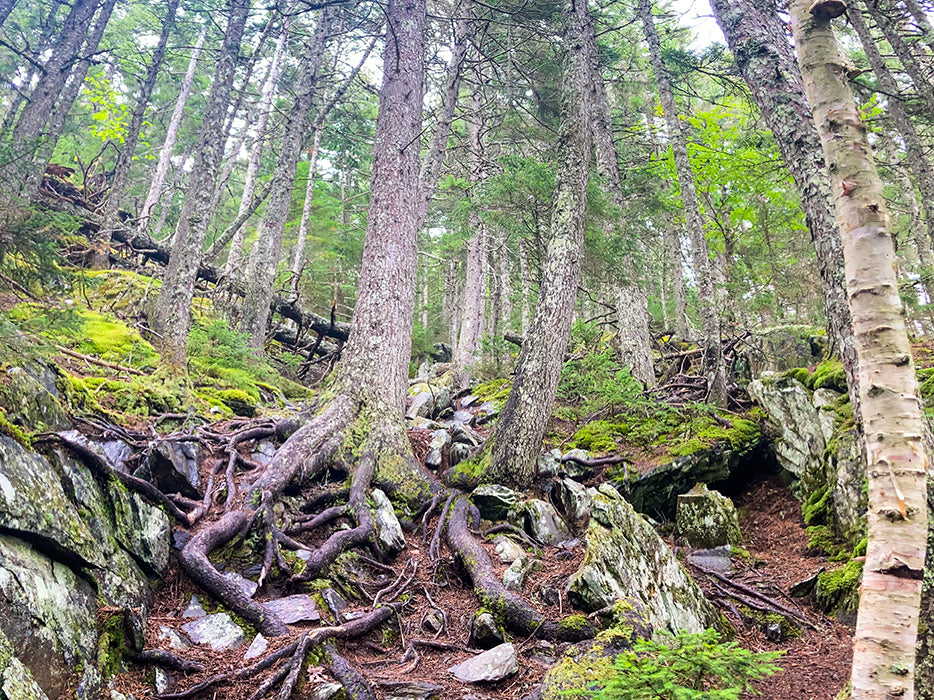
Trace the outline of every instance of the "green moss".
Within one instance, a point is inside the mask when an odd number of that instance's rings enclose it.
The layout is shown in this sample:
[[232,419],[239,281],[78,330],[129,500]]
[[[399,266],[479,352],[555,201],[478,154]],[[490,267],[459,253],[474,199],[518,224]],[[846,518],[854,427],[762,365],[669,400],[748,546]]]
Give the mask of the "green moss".
[[854,548],[853,553],[853,558],[858,557],[865,556],[867,551],[868,539],[864,537],[858,542]]
[[586,616],[578,614],[570,615],[561,620],[559,626],[561,629],[578,631],[583,630],[589,627],[590,623]]
[[504,404],[512,388],[511,382],[507,379],[495,379],[477,385],[471,389],[471,393],[476,396],[483,402],[490,401],[495,403]]
[[771,625],[778,624],[780,628],[782,638],[787,639],[796,638],[802,636],[802,629],[792,619],[777,613],[758,610],[745,605],[740,604],[738,607],[739,612],[746,618],[752,620],[764,630]]
[[592,452],[606,452],[615,450],[617,446],[617,438],[626,434],[631,427],[625,423],[615,423],[605,420],[598,420],[587,424],[578,430],[572,438],[570,443],[572,447],[583,449]]
[[782,375],[783,377],[796,379],[798,381],[807,386],[811,374],[807,368],[795,368],[787,371]]
[[818,576],[816,592],[816,604],[823,610],[830,612],[840,611],[853,612],[857,609],[859,597],[859,586],[862,574],[863,561],[851,560],[842,567],[834,570],[821,572]]
[[6,418],[3,407],[0,407],[0,432],[11,438],[26,448],[30,448],[32,444],[32,434],[11,422]]
[[846,375],[842,363],[838,360],[826,360],[817,365],[815,370],[808,378],[806,383],[809,389],[815,390],[823,388],[827,388],[844,393],[847,393]]
[[742,418],[731,418],[732,429],[715,422],[712,418],[706,417],[697,419],[688,424],[689,438],[671,447],[668,452],[675,457],[688,455],[706,449],[710,448],[719,443],[728,443],[732,449],[742,449],[759,440],[761,436],[761,430],[758,424]]
[[808,548],[819,550],[828,556],[829,561],[845,561],[850,559],[851,553],[844,543],[837,537],[831,528],[825,525],[814,525],[806,528],[806,532],[809,537]]
[[123,670],[123,656],[127,648],[127,644],[124,629],[124,614],[119,611],[107,611],[100,627],[100,633],[98,643],[97,666],[104,679],[115,676]]
[[802,507],[803,518],[806,525],[816,525],[829,523],[831,514],[830,507],[832,496],[832,490],[829,485],[825,486],[812,492],[805,501]]

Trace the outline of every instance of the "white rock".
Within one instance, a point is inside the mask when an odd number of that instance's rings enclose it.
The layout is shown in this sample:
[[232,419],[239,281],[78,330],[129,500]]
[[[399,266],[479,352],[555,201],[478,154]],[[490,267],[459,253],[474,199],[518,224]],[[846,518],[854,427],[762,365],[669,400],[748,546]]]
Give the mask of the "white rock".
[[257,657],[264,653],[268,647],[268,643],[262,634],[257,634],[245,653],[244,659],[247,660]]
[[214,651],[230,649],[238,647],[244,643],[245,637],[243,630],[235,623],[227,613],[217,613],[197,619],[182,626],[183,630],[188,634],[193,643],[200,644],[209,644]]
[[515,648],[512,643],[504,643],[448,669],[459,680],[465,683],[494,682],[502,679],[518,671],[518,662]]

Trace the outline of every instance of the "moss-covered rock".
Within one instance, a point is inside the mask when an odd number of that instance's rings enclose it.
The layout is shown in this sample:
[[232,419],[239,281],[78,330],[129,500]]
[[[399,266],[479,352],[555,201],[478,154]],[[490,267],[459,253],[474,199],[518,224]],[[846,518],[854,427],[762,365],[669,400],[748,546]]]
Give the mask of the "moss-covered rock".
[[863,562],[859,560],[851,560],[840,568],[819,573],[815,595],[815,602],[819,608],[848,624],[854,624],[859,600],[859,587],[862,576]]
[[679,496],[677,503],[676,528],[679,540],[691,547],[702,549],[709,549],[724,545],[738,546],[742,539],[737,512],[731,500],[716,491],[709,490],[705,484],[697,484],[688,492]]

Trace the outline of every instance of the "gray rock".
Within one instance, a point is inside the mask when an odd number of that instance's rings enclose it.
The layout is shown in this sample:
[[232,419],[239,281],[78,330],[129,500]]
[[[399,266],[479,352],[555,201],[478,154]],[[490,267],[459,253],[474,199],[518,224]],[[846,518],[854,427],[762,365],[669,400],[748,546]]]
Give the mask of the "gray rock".
[[789,595],[796,598],[805,597],[811,595],[816,589],[818,582],[819,575],[824,571],[824,567],[822,567],[812,575],[791,585],[789,589]]
[[371,494],[372,499],[376,506],[373,514],[377,533],[377,541],[384,551],[394,553],[404,550],[406,543],[402,529],[391,503],[386,495],[380,489],[372,489]]
[[471,621],[469,644],[473,647],[483,649],[490,649],[498,645],[503,643],[505,636],[501,627],[497,624],[495,619],[491,613],[484,611],[480,611],[475,613]]
[[[775,456],[782,467],[798,478],[818,469],[826,443],[819,419],[818,411],[807,388],[793,377],[752,381],[748,388],[751,397],[765,409],[780,432],[780,436],[774,443]],[[780,421],[773,420],[780,415]]]
[[555,482],[551,494],[551,498],[563,513],[567,520],[577,526],[584,524],[589,519],[592,502],[592,497],[587,488],[571,478],[566,477]]
[[155,485],[164,493],[180,493],[189,498],[201,500],[199,466],[202,456],[201,448],[197,442],[179,441],[160,441],[153,443],[147,462],[147,469]]
[[236,572],[230,572],[223,573],[223,576],[234,583],[248,598],[252,598],[258,588],[258,584],[257,583],[246,578]]
[[174,629],[164,625],[160,627],[159,639],[167,641],[169,644],[170,649],[180,651],[190,648],[187,640]]
[[196,595],[193,594],[187,606],[182,613],[182,618],[192,618],[196,619],[205,617],[207,614]]
[[133,456],[134,451],[128,444],[121,440],[109,440],[98,443],[100,450],[105,456],[112,467],[116,470],[125,473],[127,472],[126,462]]
[[451,445],[450,454],[449,452],[451,465],[454,466],[464,461],[470,457],[472,450],[472,448],[467,445],[460,443],[455,443]]
[[422,681],[400,682],[384,682],[378,683],[385,690],[385,700],[436,700],[444,690],[443,686],[437,685]]
[[451,431],[452,439],[454,443],[464,444],[473,447],[479,446],[484,440],[477,432],[465,424],[454,426]]
[[196,619],[182,626],[182,630],[186,632],[193,643],[209,645],[215,652],[239,647],[245,642],[245,636],[243,630],[235,623],[227,613],[217,613]]
[[475,404],[479,399],[479,397],[472,395],[468,395],[460,398],[460,406],[463,408],[468,408]]
[[474,421],[474,416],[471,412],[461,409],[454,411],[451,419],[454,424],[464,424],[469,425]]
[[593,467],[580,463],[575,460],[587,460],[591,459],[591,455],[585,450],[577,448],[569,451],[562,456],[560,464],[558,468],[558,473],[566,477],[577,480],[584,480],[590,478],[594,473]]
[[445,618],[437,609],[430,609],[424,618],[424,626],[433,633],[438,634],[444,630],[445,626]]
[[731,500],[716,491],[709,490],[706,484],[696,484],[689,492],[678,496],[677,504],[676,529],[682,543],[695,548],[708,549],[725,545],[739,546],[742,540],[737,512]]
[[249,660],[257,657],[263,654],[268,647],[268,641],[264,638],[262,634],[257,634],[249,646],[244,655],[244,660]]
[[687,556],[688,561],[697,566],[706,569],[724,573],[731,571],[731,549],[730,544],[709,549],[699,549],[694,551]]
[[477,408],[476,417],[476,423],[479,425],[485,425],[491,422],[497,418],[501,410],[501,406],[495,402],[487,401],[482,404]]
[[339,683],[325,683],[315,687],[309,695],[309,700],[330,700],[343,690],[343,686]]
[[430,418],[432,414],[433,404],[433,399],[432,394],[427,391],[421,391],[413,396],[406,413],[406,418],[413,419],[417,417]]
[[425,466],[436,469],[440,467],[442,463],[444,450],[451,444],[451,435],[445,430],[437,430],[432,433],[432,437],[429,446],[429,450],[425,460]]
[[531,499],[515,505],[510,511],[508,515],[509,522],[518,527],[525,530],[534,540],[546,545],[555,545],[572,537],[569,528],[551,504],[538,499]]
[[252,454],[252,459],[262,465],[268,465],[274,456],[277,449],[273,442],[269,440],[262,440],[257,444],[255,449]]
[[432,360],[437,363],[446,363],[451,362],[453,355],[453,349],[449,344],[442,342],[437,342],[433,344],[433,348],[431,355]]
[[537,460],[537,471],[540,478],[550,478],[557,475],[561,464],[562,452],[556,448],[548,452],[540,454]]
[[542,566],[541,561],[523,555],[512,562],[512,564],[504,572],[502,581],[505,589],[516,592],[521,591],[526,579],[531,573],[541,570]]
[[319,621],[321,617],[313,599],[308,594],[298,594],[262,603],[262,607],[275,615],[286,624],[292,624],[305,621]]
[[579,570],[569,578],[568,593],[572,603],[585,610],[593,611],[613,604],[616,600],[627,599],[640,606],[647,622],[657,629],[698,631],[719,625],[719,616],[684,570],[672,552],[656,533],[614,489],[605,484],[594,495],[591,521],[586,531],[587,555]]
[[515,505],[519,497],[518,493],[506,487],[495,484],[478,486],[470,495],[470,499],[478,509],[482,518],[492,521],[502,520],[506,517],[511,507]]
[[501,680],[518,671],[518,661],[514,646],[510,643],[504,643],[448,669],[460,681],[466,683],[493,682]]
[[339,620],[341,616],[341,612],[347,608],[350,604],[337,592],[331,588],[326,588],[321,591],[322,598],[329,609],[334,614],[335,619]]
[[156,667],[154,674],[154,685],[155,689],[158,694],[165,694],[171,691],[175,684],[174,678],[170,674],[160,667]]
[[525,555],[525,549],[514,541],[513,539],[505,535],[498,535],[493,541],[496,553],[500,561],[504,563],[512,563],[517,559]]
[[444,426],[438,422],[421,416],[417,416],[408,420],[410,428],[418,430],[434,430],[443,429]]

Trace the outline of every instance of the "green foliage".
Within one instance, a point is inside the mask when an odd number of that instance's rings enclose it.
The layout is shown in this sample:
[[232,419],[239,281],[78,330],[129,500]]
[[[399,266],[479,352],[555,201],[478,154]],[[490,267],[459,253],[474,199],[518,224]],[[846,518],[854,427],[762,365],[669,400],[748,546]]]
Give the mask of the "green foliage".
[[601,700],[690,700],[695,699],[736,700],[745,692],[755,692],[752,682],[776,673],[780,669],[773,663],[784,652],[765,652],[755,653],[741,647],[734,641],[723,642],[716,630],[710,629],[700,633],[679,632],[676,636],[664,635],[665,643],[640,639],[635,641],[633,648],[616,657],[610,674],[595,686],[566,691],[564,694]]
[[131,116],[130,111],[126,104],[120,103],[118,95],[111,83],[103,74],[99,75],[89,74],[85,80],[84,93],[93,108],[91,116],[92,122],[91,133],[104,142],[115,141],[122,143],[125,139],[126,130]]
[[[76,218],[64,213],[15,207],[11,202],[0,202],[0,272],[7,278],[36,296],[41,294],[44,287],[53,285],[68,276],[58,263],[58,249],[60,239],[74,233],[82,223]],[[0,290],[8,285],[3,279],[0,283]]]

